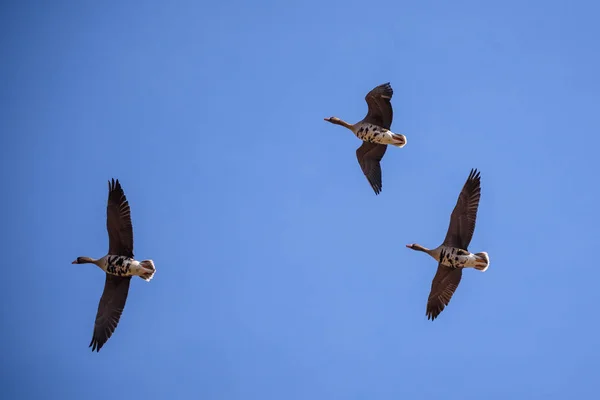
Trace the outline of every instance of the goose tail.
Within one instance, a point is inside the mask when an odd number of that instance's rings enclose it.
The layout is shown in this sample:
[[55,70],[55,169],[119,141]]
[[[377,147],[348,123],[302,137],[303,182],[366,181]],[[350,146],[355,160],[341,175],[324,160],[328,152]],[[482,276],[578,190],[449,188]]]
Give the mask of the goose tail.
[[397,146],[395,147],[401,148],[405,146],[407,142],[406,136],[401,134],[392,133],[392,145]]
[[488,256],[487,252],[479,252],[481,253],[476,253],[474,254],[476,258],[475,269],[480,270],[478,271],[484,272],[488,269],[490,262],[489,256]]
[[142,260],[144,261],[140,261],[140,266],[142,269],[142,274],[139,275],[140,277],[148,282],[152,279],[156,271],[156,269],[152,260]]

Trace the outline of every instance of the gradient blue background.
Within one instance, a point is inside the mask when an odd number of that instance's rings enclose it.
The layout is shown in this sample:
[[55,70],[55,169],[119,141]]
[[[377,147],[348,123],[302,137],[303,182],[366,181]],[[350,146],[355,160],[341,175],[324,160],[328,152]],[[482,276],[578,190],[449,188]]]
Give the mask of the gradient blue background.
[[[177,2],[3,2],[0,17],[0,109],[2,201],[1,398],[14,399],[540,399],[591,398],[597,391],[599,347],[597,313],[600,274],[596,259],[600,99],[598,2],[506,1],[493,5],[472,1],[306,1],[300,2],[267,1]],[[91,265],[70,265],[78,255],[103,256],[108,248],[105,226],[107,179],[119,177],[131,204],[137,258],[153,258],[159,270],[150,284],[134,278],[120,326],[99,354],[87,348],[105,276]],[[443,239],[458,194],[472,166],[482,171],[482,194],[476,231],[470,249],[489,252],[492,264],[486,273],[468,270],[449,306],[434,323],[425,318],[425,305],[437,264],[426,255],[405,249],[407,242],[436,247]],[[359,167],[354,154],[360,143],[349,131],[322,121],[333,114],[354,123],[366,115],[365,93],[388,80],[395,90],[393,130],[408,136],[404,149],[389,148],[383,162],[383,193],[375,197]]]

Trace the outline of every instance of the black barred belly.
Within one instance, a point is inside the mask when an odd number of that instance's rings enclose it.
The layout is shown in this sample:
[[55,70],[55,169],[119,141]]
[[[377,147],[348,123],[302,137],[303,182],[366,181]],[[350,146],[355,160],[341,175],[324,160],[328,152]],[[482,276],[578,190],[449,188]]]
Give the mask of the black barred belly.
[[118,276],[132,276],[131,270],[131,266],[133,259],[125,256],[109,256],[107,260],[107,273]]
[[441,263],[446,266],[452,268],[462,268],[466,265],[467,258],[464,257],[467,256],[471,253],[462,249],[451,247],[444,247],[441,252],[440,257]]

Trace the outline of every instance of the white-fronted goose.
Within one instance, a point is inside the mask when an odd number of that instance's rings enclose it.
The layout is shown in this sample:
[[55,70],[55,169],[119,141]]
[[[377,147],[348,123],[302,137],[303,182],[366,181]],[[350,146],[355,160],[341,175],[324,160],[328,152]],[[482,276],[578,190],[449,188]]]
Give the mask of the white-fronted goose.
[[118,324],[127,299],[131,276],[137,276],[149,282],[153,277],[156,269],[152,260],[135,261],[133,251],[133,234],[129,204],[119,182],[113,179],[109,184],[109,191],[107,209],[107,228],[109,239],[109,247],[108,254],[99,259],[93,259],[89,257],[79,257],[71,264],[81,264],[92,263],[101,268],[106,274],[104,290],[99,303],[92,340],[89,346],[92,347],[92,351],[99,351],[113,333]]
[[358,161],[362,170],[376,194],[380,193],[382,189],[382,178],[380,162],[385,153],[388,144],[401,148],[408,142],[403,134],[397,134],[390,131],[393,118],[393,112],[391,101],[394,92],[389,82],[373,88],[365,97],[368,107],[368,113],[364,119],[354,124],[350,124],[336,117],[325,118],[325,121],[345,127],[352,131],[363,143],[356,151]]
[[489,267],[490,261],[487,253],[483,252],[472,254],[467,250],[474,232],[480,196],[480,174],[476,169],[471,171],[469,176],[463,187],[451,216],[450,223],[444,242],[436,248],[431,250],[417,244],[408,244],[408,248],[427,253],[439,263],[437,271],[432,283],[431,289],[427,304],[426,315],[433,321],[444,309],[449,303],[452,296],[460,282],[463,268],[471,267],[484,272]]

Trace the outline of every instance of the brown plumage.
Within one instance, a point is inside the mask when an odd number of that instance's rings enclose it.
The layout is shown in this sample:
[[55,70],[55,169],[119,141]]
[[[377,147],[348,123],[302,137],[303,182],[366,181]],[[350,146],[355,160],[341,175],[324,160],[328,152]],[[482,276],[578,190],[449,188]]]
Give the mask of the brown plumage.
[[107,220],[106,225],[109,238],[109,251],[104,257],[97,259],[86,257],[79,257],[71,264],[95,264],[106,273],[104,289],[98,307],[92,339],[89,346],[92,347],[92,351],[99,351],[112,335],[118,324],[127,299],[131,277],[135,275],[148,282],[152,279],[156,271],[153,260],[148,259],[140,261],[134,260],[133,245],[133,232],[128,201],[118,180],[112,179],[109,183],[109,192],[107,206]]
[[[390,130],[393,119],[393,109],[391,103],[391,99],[393,95],[393,90],[389,82],[378,86],[373,89],[366,95],[365,100],[368,106],[368,111],[366,117],[361,121],[374,124]],[[387,149],[387,145],[364,142],[356,151],[357,158],[363,172],[376,194],[380,193],[382,189],[382,175],[380,163]]]
[[[99,304],[95,322],[93,336],[89,346],[94,350],[99,351],[106,342],[112,335],[118,324],[127,299],[131,277],[122,277],[106,274],[105,286]],[[107,208],[107,229],[109,237],[109,250],[108,254],[125,256],[133,258],[133,233],[129,205],[123,190],[118,180],[112,179],[109,183],[109,192]]]
[[[472,169],[467,180],[462,189],[451,215],[449,227],[444,241],[442,245],[460,248],[467,251],[474,232],[480,196],[480,173]],[[450,268],[445,266],[440,263],[433,280],[430,293],[427,304],[426,313],[429,319],[434,320],[444,309],[449,303],[461,280],[463,268]]]
[[92,347],[92,351],[99,351],[112,335],[117,327],[127,299],[131,278],[131,276],[125,277],[121,277],[109,274],[106,274],[105,286],[100,300],[94,326],[93,336],[89,346]]
[[366,178],[376,194],[380,193],[382,189],[382,174],[380,162],[387,149],[387,145],[365,142],[363,140],[363,144],[356,150],[356,155],[360,166]]
[[435,320],[449,303],[460,282],[462,275],[463,268],[456,268],[454,269],[438,264],[438,268],[432,282],[431,289],[427,302],[426,313],[428,319]]
[[[351,130],[360,138],[362,133],[361,127],[371,124],[376,126],[377,132],[372,139],[363,140],[362,144],[356,151],[357,160],[366,178],[377,195],[382,191],[382,175],[380,162],[386,151],[388,145],[379,142],[384,136],[382,132],[390,130],[393,118],[393,111],[391,103],[391,99],[393,95],[393,90],[389,82],[378,86],[373,89],[366,95],[365,100],[368,106],[368,111],[366,117],[355,124],[350,124],[335,117],[325,118],[326,121],[343,126]],[[397,141],[388,142],[402,148],[406,142],[406,136],[389,132],[390,137]]]
[[371,90],[365,97],[368,107],[368,111],[366,117],[361,122],[371,123],[386,129],[391,129],[391,125],[393,120],[393,109],[391,103],[391,99],[393,96],[393,90],[389,82],[378,86]]
[[456,247],[467,250],[472,238],[475,228],[478,208],[481,194],[480,181],[480,173],[476,170],[472,169],[467,180],[462,189],[452,213],[448,230],[443,245]]
[[437,271],[433,279],[426,309],[428,319],[435,320],[449,303],[461,280],[464,267],[472,267],[484,272],[489,265],[489,258],[486,252],[472,254],[467,250],[474,232],[481,192],[480,183],[480,174],[476,169],[472,169],[462,189],[451,215],[448,230],[443,243],[435,249],[431,250],[417,244],[406,245],[411,249],[424,252],[428,254],[438,261]]
[[108,254],[117,255],[121,255],[133,258],[133,232],[129,205],[123,190],[118,180],[109,182],[109,193],[107,207],[107,229],[109,237],[109,250]]

